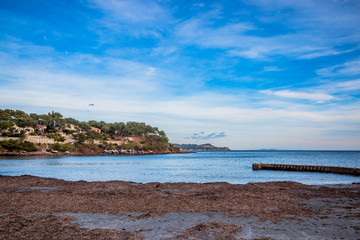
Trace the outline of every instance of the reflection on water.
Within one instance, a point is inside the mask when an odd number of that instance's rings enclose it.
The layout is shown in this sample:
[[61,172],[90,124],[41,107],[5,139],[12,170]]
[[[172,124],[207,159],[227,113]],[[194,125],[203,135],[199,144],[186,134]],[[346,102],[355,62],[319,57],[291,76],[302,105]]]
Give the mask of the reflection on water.
[[51,177],[69,180],[103,181],[112,180],[119,180],[139,182],[219,182],[240,183],[274,181],[295,181],[307,184],[326,184],[359,182],[359,177],[351,176],[320,173],[271,171],[252,171],[252,163],[259,162],[268,163],[291,164],[323,165],[336,166],[360,167],[360,152],[322,151],[228,151],[226,152],[204,152],[185,154],[122,156],[111,155],[103,156],[61,156],[49,157],[45,156],[27,157],[4,157],[0,159],[0,174],[16,176],[25,174],[46,177]]

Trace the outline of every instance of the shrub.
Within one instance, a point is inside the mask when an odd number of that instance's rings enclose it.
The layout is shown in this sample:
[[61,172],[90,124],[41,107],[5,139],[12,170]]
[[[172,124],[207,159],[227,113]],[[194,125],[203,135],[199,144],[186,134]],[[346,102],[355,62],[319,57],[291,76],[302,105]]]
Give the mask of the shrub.
[[3,149],[10,151],[16,151],[23,150],[29,152],[33,152],[38,150],[36,146],[31,142],[26,141],[22,142],[21,142],[18,140],[3,140],[5,141],[0,141],[0,148]]
[[69,148],[67,144],[53,143],[55,144],[49,144],[49,147],[53,150],[59,151],[60,152],[64,152],[69,150]]
[[19,148],[22,150],[24,150],[28,152],[34,152],[38,150],[36,146],[31,142],[27,141],[23,141],[25,142],[21,142],[19,145]]

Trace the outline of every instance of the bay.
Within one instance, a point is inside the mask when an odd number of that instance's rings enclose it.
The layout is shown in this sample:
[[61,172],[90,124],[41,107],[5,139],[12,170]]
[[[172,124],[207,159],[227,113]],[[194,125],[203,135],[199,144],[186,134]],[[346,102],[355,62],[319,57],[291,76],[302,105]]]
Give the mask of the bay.
[[109,155],[93,156],[25,157],[0,157],[0,174],[13,176],[28,175],[47,177],[76,181],[80,180],[91,181],[106,181],[115,180],[130,181],[142,183],[155,182],[195,182],[199,183],[212,182],[226,182],[236,184],[242,184],[252,182],[285,181],[294,181],[306,184],[347,184],[355,182],[360,182],[360,178],[356,176],[323,173],[301,172],[272,171],[268,170],[252,171],[252,163],[259,163],[297,164],[353,167],[360,167],[360,151],[217,151],[213,152],[202,152],[183,154],[139,155]]

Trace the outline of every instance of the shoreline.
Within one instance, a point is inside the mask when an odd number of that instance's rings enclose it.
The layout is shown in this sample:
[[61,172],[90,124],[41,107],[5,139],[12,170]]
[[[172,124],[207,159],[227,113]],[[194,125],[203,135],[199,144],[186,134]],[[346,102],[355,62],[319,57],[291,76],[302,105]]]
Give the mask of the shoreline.
[[[166,151],[155,151],[151,153],[150,152],[142,153],[114,153],[106,153],[97,151],[92,153],[91,151],[87,151],[86,153],[80,152],[68,152],[70,153],[60,152],[56,153],[40,151],[32,152],[21,151],[7,152],[0,152],[0,157],[5,156],[19,156],[17,157],[26,156],[61,156],[65,155],[72,156],[77,156],[82,155],[86,156],[117,155],[140,155],[163,154],[167,154],[190,153],[196,153],[197,151],[185,151],[179,150],[181,151],[172,151],[174,152]],[[360,150],[228,150],[224,152],[239,151],[245,151],[256,152],[261,151],[265,152],[274,151],[292,152],[293,151],[300,152],[304,151],[305,152],[309,151],[320,152],[360,152]],[[216,152],[218,150],[211,150],[212,153],[212,151]],[[220,151],[218,152],[222,152],[224,151]]]
[[71,152],[67,153],[63,152],[59,152],[55,153],[51,152],[42,152],[39,151],[35,152],[0,152],[0,157],[16,157],[37,156],[96,156],[111,155],[109,156],[118,155],[118,156],[125,155],[145,155],[166,154],[177,154],[190,153],[185,151],[169,152],[166,151],[162,152],[156,152],[156,151],[149,153],[151,152],[139,153],[112,153],[96,152],[90,153],[92,152],[81,153],[83,152]]
[[314,188],[321,187],[340,188],[344,188],[356,185],[359,185],[360,189],[360,177],[358,182],[342,183],[334,183],[312,184],[308,184],[295,181],[288,180],[278,181],[254,182],[240,183],[233,183],[225,181],[203,182],[186,182],[182,181],[174,182],[160,182],[156,181],[146,182],[140,182],[128,180],[115,179],[107,180],[81,180],[83,179],[77,180],[71,180],[60,178],[53,177],[39,176],[28,174],[16,175],[12,175],[0,174],[0,178],[3,177],[10,177],[14,178],[21,177],[27,177],[45,179],[50,179],[55,181],[74,182],[83,182],[91,184],[92,183],[106,183],[115,182],[133,184],[141,185],[157,183],[158,184],[200,184],[198,185],[205,184],[227,184],[231,185],[264,184],[290,183],[293,183],[311,187]]
[[[221,239],[274,239],[281,238],[294,239],[295,234],[304,233],[312,239],[344,238],[349,239],[359,238],[360,230],[358,224],[360,217],[360,184],[306,185],[295,182],[276,182],[237,184],[231,184],[223,182],[205,183],[140,183],[120,181],[91,182],[81,181],[69,181],[25,175],[21,176],[0,176],[0,234],[0,238],[18,238],[29,233],[35,234],[40,239],[50,238],[61,235],[63,239],[75,236],[80,232],[86,236],[95,234],[109,240],[111,236],[123,236],[116,239],[179,239],[185,239],[203,234],[212,234]],[[23,228],[16,228],[17,224],[26,225],[27,231],[22,231]],[[51,233],[43,226],[49,226],[53,235],[45,235]],[[203,239],[213,239],[209,236]]]

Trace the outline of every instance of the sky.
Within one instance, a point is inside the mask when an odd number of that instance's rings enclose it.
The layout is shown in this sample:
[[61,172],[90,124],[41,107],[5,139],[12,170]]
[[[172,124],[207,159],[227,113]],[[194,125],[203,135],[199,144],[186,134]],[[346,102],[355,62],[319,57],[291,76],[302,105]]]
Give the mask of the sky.
[[28,113],[44,114],[55,111],[82,121],[126,122],[131,121],[144,122],[165,131],[171,143],[213,144],[239,150],[256,149],[360,150],[360,1],[356,0],[245,0],[214,1],[136,0],[0,0],[0,109],[20,109]]

